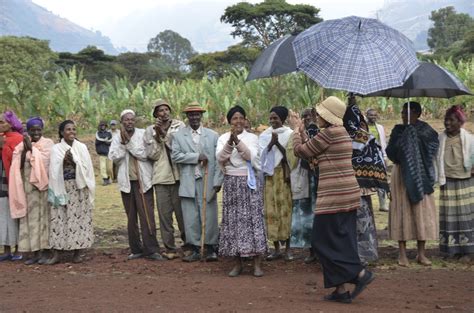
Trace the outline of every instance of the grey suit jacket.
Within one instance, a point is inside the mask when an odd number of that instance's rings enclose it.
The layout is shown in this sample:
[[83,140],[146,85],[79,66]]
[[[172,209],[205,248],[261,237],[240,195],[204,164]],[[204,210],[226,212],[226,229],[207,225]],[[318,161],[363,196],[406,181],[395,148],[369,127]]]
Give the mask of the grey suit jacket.
[[215,196],[214,187],[222,186],[223,178],[223,174],[216,160],[216,149],[218,138],[218,134],[214,131],[210,129],[202,127],[202,131],[200,141],[200,149],[197,149],[192,139],[191,129],[188,125],[174,134],[172,145],[171,159],[179,166],[180,176],[180,180],[179,197],[185,197],[194,198],[196,193],[195,188],[195,168],[198,164],[198,158],[200,153],[206,154],[208,161],[208,174],[207,201],[210,202]]

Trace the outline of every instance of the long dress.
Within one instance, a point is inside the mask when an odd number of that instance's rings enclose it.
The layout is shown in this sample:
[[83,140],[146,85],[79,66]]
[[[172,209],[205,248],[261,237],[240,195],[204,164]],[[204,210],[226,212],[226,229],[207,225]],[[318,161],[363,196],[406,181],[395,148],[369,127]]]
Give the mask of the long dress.
[[0,170],[0,182],[1,186],[0,191],[0,246],[15,246],[18,242],[18,221],[11,218],[8,195],[8,190],[6,173],[2,161],[0,164],[1,169]]
[[451,256],[457,255],[474,254],[474,178],[471,173],[472,165],[465,160],[473,157],[472,152],[473,136],[462,128],[460,135],[449,137],[444,133],[440,134],[440,148],[438,154],[437,163],[438,169],[442,167],[443,173],[446,178],[440,182],[439,215],[440,220],[439,231],[440,236],[439,241],[440,251]]
[[92,221],[92,207],[89,200],[89,192],[87,188],[78,189],[75,179],[75,169],[65,168],[64,175],[64,182],[68,200],[66,205],[62,205],[51,208],[50,233],[49,237],[51,248],[59,250],[72,250],[90,248],[94,241]]
[[277,129],[269,128],[262,133],[259,138],[259,149],[261,157],[261,167],[264,174],[264,195],[265,217],[268,240],[275,242],[288,240],[291,235],[292,200],[290,184],[285,181],[285,176],[283,166],[283,162],[287,162],[275,145],[268,153],[267,146],[270,141],[272,132],[277,132],[279,143],[286,148],[292,131],[287,127],[284,126]]
[[[267,240],[264,219],[262,186],[255,176],[254,165],[258,163],[258,153],[257,136],[245,131],[238,136],[240,142],[235,148],[228,145],[229,133],[224,134],[219,138],[216,151],[218,161],[225,173],[223,185],[223,205],[222,220],[219,233],[219,256],[235,256],[246,257],[260,255],[267,252]],[[245,160],[242,155],[246,156],[250,160]],[[248,182],[255,182],[255,186]]]
[[22,172],[23,177],[24,189],[27,196],[27,211],[26,216],[19,219],[19,237],[18,250],[22,252],[32,252],[44,249],[49,249],[49,234],[50,206],[48,202],[48,194],[47,190],[41,191],[29,182],[29,179],[31,171],[31,166],[29,162],[25,162],[24,168]]

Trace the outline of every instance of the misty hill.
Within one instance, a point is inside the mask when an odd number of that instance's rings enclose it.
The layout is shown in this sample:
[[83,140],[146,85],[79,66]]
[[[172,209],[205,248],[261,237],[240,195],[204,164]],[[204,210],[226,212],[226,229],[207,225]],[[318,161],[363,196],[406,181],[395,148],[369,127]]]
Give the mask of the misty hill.
[[94,32],[81,27],[69,21],[54,14],[40,6],[36,5],[30,0],[0,0],[0,36],[8,35],[19,36],[28,36],[40,39],[49,40],[51,49],[57,51],[77,52],[89,45],[94,45],[103,50],[109,54],[117,54],[118,52],[114,47],[108,37],[104,36],[98,31]]
[[381,21],[403,33],[414,42],[416,50],[424,50],[429,48],[427,44],[427,35],[428,29],[432,26],[432,22],[429,18],[431,11],[449,6],[453,6],[458,13],[466,13],[474,17],[474,0],[386,0],[384,5],[381,9],[377,11],[377,16]]

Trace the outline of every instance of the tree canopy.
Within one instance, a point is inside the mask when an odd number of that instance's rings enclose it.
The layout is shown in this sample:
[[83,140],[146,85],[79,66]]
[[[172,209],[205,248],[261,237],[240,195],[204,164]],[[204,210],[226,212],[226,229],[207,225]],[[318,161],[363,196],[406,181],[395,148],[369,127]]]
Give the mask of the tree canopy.
[[236,44],[238,45],[230,46],[227,50],[215,52],[199,54],[190,59],[188,63],[191,67],[190,77],[199,79],[206,75],[213,77],[222,77],[229,73],[234,69],[238,69],[247,68],[251,66],[261,52],[260,49],[249,47],[245,47],[240,44]]
[[427,42],[434,52],[434,57],[452,57],[455,59],[470,58],[474,55],[473,40],[474,19],[466,13],[456,13],[454,7],[449,6],[432,12],[430,18],[434,23],[432,27],[428,30],[428,37]]
[[[2,36],[0,40],[0,101],[2,105],[18,107],[20,112],[30,104],[40,100],[46,93],[48,79],[54,70],[54,61],[58,56],[49,48],[48,41],[25,37]],[[22,112],[25,114],[34,114],[34,112]]]
[[428,40],[427,40],[429,47],[436,51],[438,49],[447,47],[458,41],[463,39],[466,32],[474,28],[474,19],[467,14],[463,13],[456,13],[454,7],[449,6],[432,12],[430,18],[434,24],[428,31]]
[[243,39],[243,44],[261,47],[266,47],[279,38],[287,34],[299,32],[323,20],[318,15],[320,10],[312,5],[300,4],[290,4],[283,0],[266,0],[260,3],[252,4],[245,2],[241,2],[226,8],[225,12],[221,17],[221,21],[230,24],[235,29],[230,33],[234,38],[239,37]]
[[165,30],[149,41],[147,48],[149,52],[156,52],[160,53],[164,60],[165,60],[171,65],[173,69],[180,71],[185,71],[188,60],[196,54],[189,40],[183,37],[179,34],[171,30]]

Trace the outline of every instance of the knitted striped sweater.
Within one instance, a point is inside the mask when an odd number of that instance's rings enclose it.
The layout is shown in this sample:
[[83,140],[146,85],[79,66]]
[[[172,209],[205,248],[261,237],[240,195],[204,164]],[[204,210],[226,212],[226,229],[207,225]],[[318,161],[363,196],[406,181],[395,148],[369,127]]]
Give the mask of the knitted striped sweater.
[[319,181],[317,195],[316,205],[314,209],[315,214],[330,214],[350,211],[355,210],[360,206],[360,190],[354,172],[351,160],[352,156],[352,141],[347,132],[343,126],[331,126],[324,129],[310,140],[303,144],[299,134],[295,134],[293,143],[294,149],[296,155],[303,158],[316,157],[319,168]]

